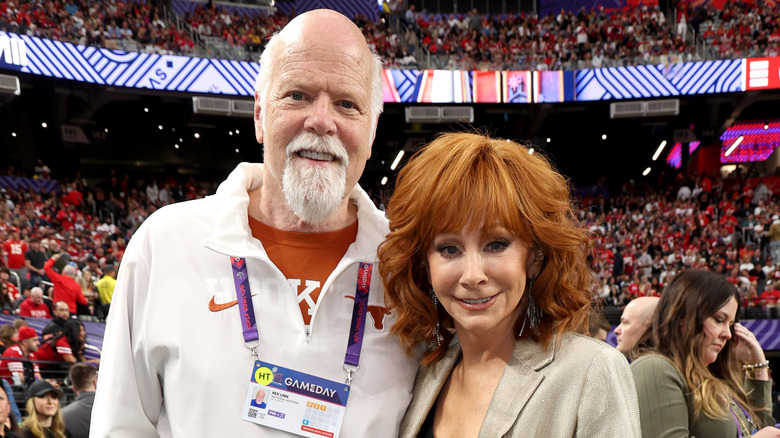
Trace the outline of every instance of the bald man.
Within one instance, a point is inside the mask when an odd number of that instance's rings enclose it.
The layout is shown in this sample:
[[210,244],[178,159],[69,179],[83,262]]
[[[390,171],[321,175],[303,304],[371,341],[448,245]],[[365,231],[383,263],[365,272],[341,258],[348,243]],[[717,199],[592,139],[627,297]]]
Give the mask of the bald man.
[[617,337],[617,349],[630,359],[632,359],[631,353],[632,351],[646,331],[650,329],[652,316],[659,300],[659,297],[640,297],[631,301],[625,308],[621,317],[621,322],[614,331]]
[[[231,437],[291,437],[290,432],[305,436],[396,437],[401,419],[410,400],[418,359],[404,355],[398,339],[388,333],[394,319],[384,305],[384,291],[375,267],[377,247],[388,230],[387,220],[357,183],[369,158],[382,105],[381,60],[369,50],[362,32],[347,18],[331,10],[316,10],[299,15],[270,40],[262,56],[255,96],[254,133],[264,149],[263,164],[240,163],[212,197],[163,207],[148,218],[133,237],[123,257],[111,305],[92,420],[92,436]],[[250,406],[258,388],[268,390],[265,410]]]

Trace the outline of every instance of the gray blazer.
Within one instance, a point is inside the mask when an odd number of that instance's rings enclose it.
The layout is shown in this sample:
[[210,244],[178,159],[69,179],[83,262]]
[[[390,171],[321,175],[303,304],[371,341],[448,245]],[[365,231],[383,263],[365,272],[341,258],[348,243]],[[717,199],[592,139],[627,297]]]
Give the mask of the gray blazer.
[[[546,351],[533,340],[524,339],[516,342],[513,355],[498,384],[481,427],[479,437],[575,437],[622,438],[641,437],[638,404],[635,386],[628,363],[623,355],[604,342],[573,333],[566,333],[560,339],[552,338]],[[401,425],[400,438],[415,438],[444,385],[461,356],[460,345],[455,338],[440,361],[418,371],[413,392],[413,397]]]

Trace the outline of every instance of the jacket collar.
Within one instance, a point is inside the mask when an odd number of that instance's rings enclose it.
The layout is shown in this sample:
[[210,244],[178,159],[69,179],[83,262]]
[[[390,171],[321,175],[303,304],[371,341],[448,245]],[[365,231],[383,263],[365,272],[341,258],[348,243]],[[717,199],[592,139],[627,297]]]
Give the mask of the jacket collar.
[[[557,335],[553,334],[547,349],[543,348],[541,344],[529,339],[522,339],[515,342],[513,354],[497,386],[487,413],[483,421],[479,436],[484,437],[504,436],[516,421],[520,413],[545,377],[543,368],[553,362],[558,342]],[[451,343],[445,355],[441,360],[434,364],[429,372],[430,379],[438,383],[436,385],[424,385],[419,397],[430,402],[426,412],[431,410],[446,381],[460,357],[461,350],[456,336]],[[500,403],[493,403],[499,399]]]
[[[210,235],[204,241],[204,245],[211,250],[230,256],[253,257],[268,260],[267,254],[260,242],[252,237],[248,221],[249,192],[262,186],[263,181],[262,164],[245,162],[239,164],[219,186],[213,198],[216,209],[216,219]],[[357,260],[375,262],[377,247],[389,230],[387,221],[382,212],[378,210],[365,192],[357,184],[350,193],[350,199],[358,208],[358,232],[355,243],[352,244],[339,265]]]
[[545,378],[543,368],[553,361],[557,345],[557,337],[553,335],[547,349],[542,348],[541,344],[529,339],[522,339],[515,342],[513,356],[509,362],[493,396],[493,400],[500,400],[502,403],[491,403],[481,428],[480,436],[502,436],[508,432],[517,419],[520,412]]

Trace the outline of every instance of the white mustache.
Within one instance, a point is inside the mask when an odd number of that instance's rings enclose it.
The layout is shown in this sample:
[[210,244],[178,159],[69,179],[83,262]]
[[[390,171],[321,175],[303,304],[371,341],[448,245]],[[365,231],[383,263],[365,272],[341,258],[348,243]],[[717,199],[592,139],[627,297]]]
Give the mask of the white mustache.
[[348,163],[348,157],[346,149],[340,140],[332,136],[321,136],[308,132],[302,132],[292,139],[288,145],[286,152],[288,160],[294,155],[302,151],[310,151],[327,154],[342,162],[345,167]]

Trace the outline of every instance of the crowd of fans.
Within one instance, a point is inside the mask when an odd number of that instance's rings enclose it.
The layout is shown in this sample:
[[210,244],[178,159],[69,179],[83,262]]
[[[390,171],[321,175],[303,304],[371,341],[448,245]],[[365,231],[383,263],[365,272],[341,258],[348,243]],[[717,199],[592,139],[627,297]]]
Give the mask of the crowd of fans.
[[[753,317],[775,316],[780,292],[780,245],[780,204],[770,188],[775,177],[761,178],[736,172],[733,176],[703,175],[693,179],[661,180],[652,186],[648,181],[639,185],[629,182],[610,197],[602,184],[581,195],[582,223],[592,231],[594,246],[593,258],[594,292],[609,305],[622,306],[635,297],[658,295],[675,274],[687,268],[707,269],[721,273],[738,286],[745,299],[744,306]],[[78,282],[88,303],[74,302],[70,312],[86,318],[103,319],[111,298],[102,299],[97,282],[120,263],[126,243],[140,224],[158,208],[169,203],[202,197],[214,193],[216,186],[210,183],[196,183],[192,178],[182,185],[170,177],[159,186],[156,180],[134,181],[127,175],[120,178],[113,172],[108,178],[90,183],[80,175],[61,181],[59,193],[44,193],[28,190],[0,189],[4,198],[0,204],[1,284],[6,294],[0,294],[0,311],[9,314],[21,314],[23,301],[30,299],[33,288],[50,286],[68,270],[67,265],[52,276],[56,254],[65,254],[74,268],[69,275]],[[38,173],[35,177],[48,178],[48,173]],[[769,249],[773,241],[777,242],[774,253]]]
[[[491,15],[479,13],[476,9],[466,14],[417,13],[413,2],[403,11],[400,0],[391,0],[377,23],[359,14],[353,19],[365,35],[368,43],[382,56],[388,68],[417,67],[423,61],[431,68],[502,70],[507,69],[572,69],[608,66],[687,61],[699,59],[688,35],[688,25],[710,46],[710,53],[721,58],[775,56],[780,52],[780,7],[774,3],[755,4],[747,1],[727,2],[721,10],[716,10],[710,1],[695,7],[685,2],[679,3],[676,18],[671,20],[657,7],[626,8],[607,11],[603,9],[568,11],[541,16],[534,13]],[[127,48],[126,41],[133,41],[140,51],[173,54],[195,54],[195,38],[219,38],[231,47],[241,48],[247,60],[256,60],[269,36],[284,27],[291,18],[279,12],[267,14],[259,8],[255,14],[234,12],[207,2],[181,18],[185,26],[180,27],[165,18],[165,14],[150,3],[115,0],[88,2],[72,0],[21,0],[17,2],[2,0],[0,4],[0,30],[107,48]]]
[[174,24],[165,20],[160,10],[147,2],[126,2],[122,0],[79,1],[75,0],[17,0],[2,0],[0,4],[0,30],[4,31],[77,44],[117,49],[126,49],[125,42],[132,41],[134,50],[164,54],[184,54],[193,53],[194,43],[188,34]]
[[660,295],[664,287],[677,273],[690,268],[709,270],[722,274],[739,289],[746,318],[777,318],[778,300],[780,296],[780,242],[780,205],[770,186],[778,180],[777,176],[758,178],[737,173],[727,178],[705,175],[689,180],[678,178],[655,187],[626,183],[619,194],[608,199],[600,195],[588,196],[583,201],[583,222],[593,233],[595,250],[593,256],[594,294],[608,305],[623,306],[636,297]]
[[642,63],[658,60],[662,55],[676,55],[686,61],[692,57],[691,47],[686,45],[682,37],[673,33],[660,8],[641,7],[608,12],[592,9],[589,13],[582,7],[577,13],[564,11],[539,17],[535,14],[511,14],[499,16],[483,16],[475,10],[462,17],[456,14],[428,16],[418,13],[411,25],[420,36],[423,48],[447,61],[448,67],[462,69],[522,69],[551,70]]
[[[121,261],[125,246],[131,235],[149,214],[165,204],[202,197],[215,191],[215,186],[203,183],[199,184],[191,178],[183,185],[170,177],[160,184],[153,180],[139,188],[126,174],[121,178],[113,172],[108,178],[90,185],[80,174],[61,182],[58,192],[37,191],[32,185],[23,190],[0,188],[0,272],[0,283],[5,293],[0,295],[0,313],[27,316],[48,316],[40,314],[24,314],[24,303],[36,288],[57,287],[59,282],[72,291],[69,295],[78,296],[79,292],[73,284],[77,283],[84,301],[70,300],[71,312],[92,319],[102,320],[105,316],[105,307],[111,303],[99,286],[105,275],[115,271]],[[48,167],[41,164],[33,176],[10,169],[5,174],[22,178],[48,178]]]
[[659,7],[626,8],[606,12],[602,9],[571,11],[539,17],[533,14],[490,16],[481,15],[475,10],[465,15],[415,14],[413,8],[403,17],[421,39],[422,46],[431,54],[438,55],[446,67],[461,69],[523,69],[546,70],[592,68],[609,66],[697,60],[691,40],[686,38],[689,23],[712,46],[719,57],[726,58],[757,56],[776,56],[780,42],[779,9],[776,4],[759,6],[751,2],[726,2],[722,10],[716,10],[710,2],[694,8],[685,2],[680,4],[676,20],[670,23]]
[[722,58],[754,57],[761,56],[777,56],[780,51],[780,7],[775,3],[756,4],[748,1],[727,2],[721,10],[716,10],[709,2],[695,8],[683,2],[678,15],[678,20],[689,23],[695,32],[701,36],[707,44],[711,46],[718,56]]

